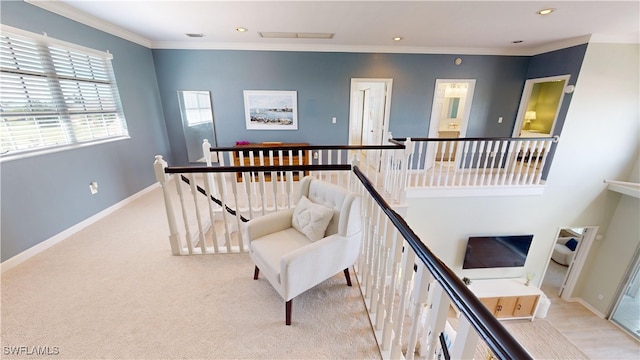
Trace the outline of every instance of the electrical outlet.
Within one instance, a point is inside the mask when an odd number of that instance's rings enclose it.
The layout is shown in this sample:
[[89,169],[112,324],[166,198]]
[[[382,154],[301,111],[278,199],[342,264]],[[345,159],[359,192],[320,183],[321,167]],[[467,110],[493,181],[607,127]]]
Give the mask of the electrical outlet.
[[503,121],[503,117],[502,116],[498,118],[498,123],[502,123]]
[[332,123],[335,124],[336,124],[337,120],[336,117],[332,117]]
[[98,183],[95,181],[94,181],[90,183],[90,190],[92,195],[95,195],[98,191]]

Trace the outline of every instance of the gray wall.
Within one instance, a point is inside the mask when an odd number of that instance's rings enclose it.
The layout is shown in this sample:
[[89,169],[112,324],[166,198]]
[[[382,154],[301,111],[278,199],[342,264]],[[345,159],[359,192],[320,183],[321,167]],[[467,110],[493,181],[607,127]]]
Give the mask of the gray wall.
[[[435,82],[439,78],[477,78],[468,132],[468,136],[510,136],[529,64],[529,57],[503,56],[460,56],[464,62],[459,66],[454,65],[455,55],[384,54],[292,52],[200,50],[152,50],[173,155],[177,165],[187,163],[186,150],[177,97],[177,90],[208,90],[212,92],[214,115],[219,146],[230,146],[240,139],[253,142],[269,141],[304,142],[315,144],[347,144],[350,89],[351,78],[393,78],[393,89],[389,128],[396,137],[427,136]],[[243,90],[296,90],[298,95],[298,131],[245,130]],[[503,116],[505,120],[501,125],[497,123],[498,116]],[[330,124],[333,116],[337,117],[337,124]]]
[[[1,163],[0,184],[2,216],[1,221],[1,261],[5,260],[49,238],[141,190],[155,182],[152,166],[155,154],[169,155],[169,149],[151,51],[149,49],[78,23],[23,2],[3,1],[0,21],[4,24],[41,34],[45,31],[50,37],[101,50],[108,50],[114,55],[113,66],[131,138],[124,140],[5,162]],[[90,195],[89,184],[92,180],[99,183],[99,192],[95,195]]]

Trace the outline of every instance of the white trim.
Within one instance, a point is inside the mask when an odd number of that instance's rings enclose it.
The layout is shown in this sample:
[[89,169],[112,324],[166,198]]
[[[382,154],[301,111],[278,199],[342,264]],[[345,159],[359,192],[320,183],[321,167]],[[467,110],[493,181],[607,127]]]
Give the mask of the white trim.
[[157,182],[111,206],[88,218],[68,228],[48,239],[43,241],[24,251],[6,260],[0,264],[0,273],[7,271],[24,262],[34,256],[44,251],[61,242],[76,233],[95,223],[125,206],[130,203],[160,186],[161,185]]
[[640,199],[640,183],[624,182],[622,181],[608,180],[603,181],[608,184],[607,187],[608,190],[616,192]]
[[567,301],[572,302],[578,302],[597,316],[602,319],[606,319],[605,315],[596,309],[590,304],[581,298],[572,298],[567,300]]
[[575,46],[589,43],[592,35],[586,35],[577,37],[566,39],[542,45],[538,47],[532,49],[528,49],[531,53],[527,54],[532,56],[558,50],[564,49]]
[[107,143],[117,141],[131,139],[131,136],[117,136],[119,137],[114,137],[85,142],[68,144],[59,146],[37,149],[33,149],[10,153],[0,155],[0,163],[27,158],[29,157],[41,155],[54,153],[62,151],[71,150],[85,147]]
[[103,20],[78,10],[60,1],[51,1],[25,0],[25,2],[51,12],[113,35],[149,48],[151,48],[152,43],[151,40]]

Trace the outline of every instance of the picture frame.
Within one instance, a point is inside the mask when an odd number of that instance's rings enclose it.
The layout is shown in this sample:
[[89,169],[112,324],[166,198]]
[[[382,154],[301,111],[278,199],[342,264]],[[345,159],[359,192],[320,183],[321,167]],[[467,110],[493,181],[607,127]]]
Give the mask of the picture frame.
[[297,107],[297,91],[267,91],[243,90],[244,98],[246,130],[298,130]]

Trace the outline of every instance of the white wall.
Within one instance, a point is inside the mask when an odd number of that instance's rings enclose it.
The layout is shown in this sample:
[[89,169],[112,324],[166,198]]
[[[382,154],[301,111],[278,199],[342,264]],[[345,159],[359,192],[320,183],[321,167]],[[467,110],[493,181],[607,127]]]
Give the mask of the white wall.
[[[590,44],[588,47],[548,180],[544,194],[539,196],[445,198],[409,199],[407,219],[409,224],[431,250],[461,276],[473,278],[486,278],[523,276],[529,272],[537,274],[532,282],[538,284],[549,259],[557,231],[565,227],[600,226],[600,234],[606,233],[613,214],[618,207],[621,195],[607,190],[603,179],[628,179],[638,152],[640,93],[638,89],[640,45]],[[461,269],[467,238],[473,235],[496,235],[501,234],[534,234],[534,239],[525,268],[466,270]],[[606,293],[606,299],[612,296],[609,284],[620,278],[601,276],[590,281],[589,292]],[[606,268],[612,259],[606,258],[595,263]],[[588,297],[585,292],[576,295]]]

